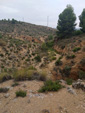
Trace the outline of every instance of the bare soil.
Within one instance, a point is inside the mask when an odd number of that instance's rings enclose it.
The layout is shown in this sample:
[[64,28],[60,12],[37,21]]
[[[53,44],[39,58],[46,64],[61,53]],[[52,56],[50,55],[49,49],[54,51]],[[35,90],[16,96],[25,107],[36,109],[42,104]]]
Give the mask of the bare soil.
[[[4,97],[5,93],[0,93],[0,113],[43,113],[42,110],[44,110],[44,109],[49,111],[49,113],[85,113],[85,92],[83,92],[82,90],[78,90],[72,89],[75,91],[76,95],[72,94],[70,94],[67,90],[67,88],[64,88],[57,92],[42,93],[38,93],[37,91],[43,84],[43,82],[39,81],[29,81],[19,82],[20,85],[15,87],[11,87],[11,86],[14,82],[11,80],[0,84],[0,88],[2,87],[6,87],[10,86],[10,90],[8,92],[10,96],[7,98]],[[15,92],[20,89],[28,91],[27,92],[27,96],[24,98],[20,97],[16,98],[16,96]],[[68,87],[67,84],[66,87]],[[43,112],[46,113],[48,112]]]

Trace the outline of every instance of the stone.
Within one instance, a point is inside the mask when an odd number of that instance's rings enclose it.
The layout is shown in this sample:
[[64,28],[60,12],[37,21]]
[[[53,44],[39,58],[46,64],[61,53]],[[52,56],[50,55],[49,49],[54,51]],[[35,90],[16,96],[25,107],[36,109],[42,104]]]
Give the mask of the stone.
[[11,95],[8,93],[3,96],[6,98],[7,98]]
[[76,95],[76,93],[72,88],[68,87],[67,86],[67,91],[72,94]]
[[29,98],[28,101],[29,104],[31,102]]
[[49,110],[44,109],[44,111],[43,109],[41,113],[50,113]]

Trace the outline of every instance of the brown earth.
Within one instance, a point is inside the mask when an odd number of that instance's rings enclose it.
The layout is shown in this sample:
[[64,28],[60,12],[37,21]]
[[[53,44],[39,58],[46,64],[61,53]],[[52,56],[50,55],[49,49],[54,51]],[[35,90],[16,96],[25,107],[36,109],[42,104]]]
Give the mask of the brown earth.
[[[45,109],[49,111],[49,113],[85,113],[85,93],[81,90],[76,90],[72,89],[76,92],[76,95],[72,94],[69,93],[66,88],[64,88],[57,92],[50,92],[46,94],[45,93],[41,94],[42,93],[37,93],[37,91],[43,84],[43,82],[35,81],[27,81],[23,82],[19,82],[20,85],[16,87],[12,88],[9,88],[11,89],[7,92],[11,95],[7,98],[4,97],[5,94],[1,93],[0,94],[0,113],[43,113],[42,110],[46,111],[45,110]],[[25,98],[21,98],[21,97],[16,98],[15,92],[20,89],[22,89],[27,91],[27,96]],[[0,84],[0,87],[4,87],[11,86],[13,83],[13,81],[11,80]],[[66,87],[68,87],[67,84]],[[45,111],[44,113],[46,113]]]

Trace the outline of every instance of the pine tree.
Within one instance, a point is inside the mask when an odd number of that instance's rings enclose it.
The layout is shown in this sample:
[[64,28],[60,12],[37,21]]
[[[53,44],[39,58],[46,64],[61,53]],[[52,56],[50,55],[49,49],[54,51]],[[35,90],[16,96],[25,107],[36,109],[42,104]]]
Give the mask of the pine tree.
[[76,24],[75,23],[76,19],[76,15],[74,14],[74,10],[72,6],[71,5],[67,5],[66,9],[59,15],[59,17],[57,29],[57,36],[60,38],[66,38],[72,35],[72,34],[75,29]]
[[85,10],[84,8],[80,16],[79,17],[80,21],[80,25],[78,26],[80,26],[82,31],[85,33]]

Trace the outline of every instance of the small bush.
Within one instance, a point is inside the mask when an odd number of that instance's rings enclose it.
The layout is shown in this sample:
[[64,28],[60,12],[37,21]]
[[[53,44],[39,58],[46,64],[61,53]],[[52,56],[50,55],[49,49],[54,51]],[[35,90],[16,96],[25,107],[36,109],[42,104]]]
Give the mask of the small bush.
[[7,93],[9,89],[7,88],[0,88],[0,93]]
[[85,58],[82,58],[82,60],[80,62],[81,65],[84,66],[85,66]]
[[38,54],[35,58],[35,59],[37,62],[41,62],[41,59],[39,55]]
[[39,80],[44,81],[48,80],[47,79],[47,72],[43,70],[39,72],[38,72],[40,76]]
[[74,33],[74,35],[81,35],[83,32],[80,30],[76,30]]
[[66,83],[69,85],[72,85],[73,80],[71,79],[66,79]]
[[62,65],[62,60],[61,62],[62,56],[59,57],[59,58],[55,63],[56,66],[58,66]]
[[12,79],[12,76],[8,74],[10,73],[3,72],[0,74],[0,82],[4,82],[4,81]]
[[85,72],[84,71],[80,71],[79,74],[79,79],[85,79]]
[[16,91],[16,97],[25,97],[27,94],[27,92],[22,90],[18,90],[20,91]]
[[29,66],[28,70],[36,70],[36,68],[32,66]]
[[16,82],[12,84],[12,87],[18,86],[19,84],[20,83]]
[[14,74],[14,79],[17,81],[28,80],[32,80],[32,77],[35,71],[34,70],[24,69],[19,69],[21,70],[17,70]]
[[79,47],[77,47],[73,49],[73,52],[76,52],[80,50],[82,48]]
[[56,60],[56,57],[52,57],[52,60]]
[[44,87],[43,85],[39,90],[39,92],[42,92],[40,93],[44,92],[53,91],[57,91],[62,88],[62,86],[58,81],[54,82],[50,80],[49,80],[44,83]]
[[74,53],[73,55],[67,55],[66,57],[67,59],[71,59],[75,58],[75,57]]
[[64,76],[68,77],[70,73],[71,69],[71,67],[69,66],[65,66],[65,69],[64,67],[63,72]]

